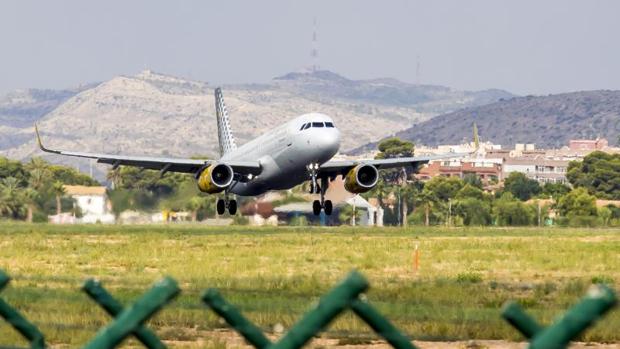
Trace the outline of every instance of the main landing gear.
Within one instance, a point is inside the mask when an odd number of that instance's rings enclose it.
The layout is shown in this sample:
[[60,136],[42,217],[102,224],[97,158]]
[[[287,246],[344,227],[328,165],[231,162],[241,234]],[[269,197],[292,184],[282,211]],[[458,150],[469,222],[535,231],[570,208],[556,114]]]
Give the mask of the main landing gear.
[[312,194],[320,194],[320,200],[315,200],[313,203],[313,212],[316,216],[320,215],[321,210],[325,210],[324,211],[326,215],[332,215],[333,205],[331,200],[325,200],[324,196],[326,191],[328,187],[328,181],[327,177],[321,177],[320,180],[321,181],[320,186],[317,180],[318,175],[318,171],[319,165],[315,163],[316,164],[310,164],[308,167],[310,174],[311,179],[310,192]]
[[216,205],[216,210],[218,215],[222,215],[226,212],[227,208],[230,215],[235,215],[237,211],[237,203],[235,199],[228,200],[228,193],[225,193],[225,195],[224,199],[218,199]]

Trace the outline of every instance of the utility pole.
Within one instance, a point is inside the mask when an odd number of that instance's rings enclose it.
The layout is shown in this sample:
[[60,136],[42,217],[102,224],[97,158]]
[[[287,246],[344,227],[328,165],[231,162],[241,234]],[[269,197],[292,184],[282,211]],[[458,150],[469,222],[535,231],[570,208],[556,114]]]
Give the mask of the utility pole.
[[447,226],[451,226],[451,198],[449,198],[448,201],[448,215]]

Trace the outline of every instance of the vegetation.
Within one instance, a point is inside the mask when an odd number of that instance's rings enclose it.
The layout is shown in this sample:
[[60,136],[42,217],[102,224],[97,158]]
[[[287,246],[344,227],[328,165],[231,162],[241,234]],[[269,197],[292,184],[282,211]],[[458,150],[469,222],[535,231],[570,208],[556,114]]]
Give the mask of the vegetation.
[[[570,164],[568,176],[575,189],[561,183],[547,183],[543,185],[522,173],[512,172],[504,181],[504,188],[492,195],[483,191],[483,182],[476,176],[470,173],[462,178],[437,176],[424,183],[417,181],[410,172],[396,171],[387,172],[373,190],[363,195],[367,198],[377,197],[385,212],[384,221],[385,225],[396,225],[407,222],[414,224],[433,225],[481,225],[521,226],[545,224],[549,217],[555,217],[556,222],[562,225],[581,226],[620,226],[620,208],[612,205],[597,210],[595,203],[596,198],[610,198],[620,197],[620,155],[612,155],[596,152],[588,156],[583,163],[575,162]],[[378,158],[385,158],[399,156],[412,156],[414,145],[393,137],[380,142]],[[541,200],[551,200],[551,204],[541,202]]]
[[[29,221],[47,221],[47,216],[74,209],[72,200],[64,197],[64,185],[83,185],[90,186],[100,184],[96,181],[72,168],[51,164],[38,157],[33,158],[26,164],[0,157],[0,217]],[[79,215],[79,211],[74,213]]]
[[[190,225],[130,226],[74,226],[32,225],[3,222],[0,229],[3,245],[0,267],[14,278],[9,287],[2,291],[2,298],[19,309],[46,333],[51,346],[81,346],[111,319],[78,289],[86,277],[96,277],[124,304],[130,304],[162,275],[172,275],[182,284],[183,294],[147,325],[165,339],[188,346],[202,346],[204,338],[216,338],[223,325],[199,300],[205,288],[216,287],[253,321],[269,331],[278,323],[287,329],[330,288],[354,268],[365,274],[371,283],[368,299],[398,327],[414,338],[430,340],[477,339],[500,339],[521,340],[520,335],[500,318],[501,305],[508,300],[516,300],[541,323],[547,324],[583,296],[591,282],[607,282],[620,290],[620,259],[615,257],[620,247],[618,230],[554,228],[452,228],[422,227],[373,229],[351,228],[261,228],[231,227],[221,228]],[[620,341],[620,312],[614,311],[581,337],[582,341],[615,342]],[[365,325],[346,313],[329,326],[327,336],[341,338],[371,333]],[[0,326],[2,345],[23,346],[23,340],[8,326]],[[412,253],[417,244],[420,252],[420,267],[416,274],[412,267]]]
[[596,151],[584,157],[583,161],[574,161],[569,164],[567,177],[573,186],[585,188],[591,194],[599,198],[607,199],[620,200],[620,154],[608,154],[600,151]]
[[522,201],[526,201],[535,196],[539,194],[542,190],[539,184],[536,180],[528,178],[524,173],[516,172],[512,172],[504,181],[504,191],[509,192],[515,197]]
[[[620,156],[594,152],[586,157],[583,162],[570,162],[567,176],[573,187],[558,183],[547,183],[543,185],[521,173],[513,172],[504,180],[503,187],[492,194],[485,191],[484,183],[476,175],[468,174],[463,178],[438,176],[424,183],[416,179],[413,168],[384,170],[377,185],[370,191],[362,195],[366,198],[376,198],[384,211],[384,225],[403,225],[408,224],[462,226],[485,226],[489,225],[512,226],[540,225],[549,223],[574,226],[620,226],[620,208],[612,206],[597,208],[594,201],[598,198],[611,199],[620,198]],[[26,164],[0,157],[0,217],[31,221],[45,221],[48,214],[57,214],[72,207],[71,200],[64,197],[64,184],[96,185],[96,181],[70,168],[52,165],[36,157]],[[215,216],[215,198],[199,191],[191,175],[172,173],[161,176],[159,172],[130,167],[122,167],[108,171],[107,178],[114,188],[107,192],[117,219],[123,211],[189,211],[193,222]],[[379,143],[377,159],[414,156],[414,143],[395,138],[389,138]],[[306,200],[301,193],[308,191],[301,185],[274,202],[274,206]],[[352,208],[343,208],[338,215],[342,223],[351,222]],[[245,225],[245,220],[237,216],[233,222]],[[293,225],[303,225],[309,222],[296,220]],[[245,203],[239,198],[239,208]]]

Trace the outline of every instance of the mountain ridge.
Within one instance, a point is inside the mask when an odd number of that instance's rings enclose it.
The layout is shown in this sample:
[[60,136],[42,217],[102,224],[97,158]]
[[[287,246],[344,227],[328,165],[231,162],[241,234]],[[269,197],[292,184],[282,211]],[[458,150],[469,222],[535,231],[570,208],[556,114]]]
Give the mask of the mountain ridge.
[[[42,154],[36,149],[32,124],[38,122],[44,140],[49,147],[96,152],[186,157],[197,154],[217,155],[216,123],[213,96],[214,87],[205,82],[188,80],[147,70],[133,76],[120,76],[68,93],[60,93],[50,101],[49,110],[33,106],[33,112],[25,116],[15,115],[0,120],[0,155],[21,159]],[[236,138],[242,143],[300,114],[316,111],[331,115],[343,133],[342,150],[346,151],[401,130],[415,122],[426,120],[447,109],[487,102],[488,93],[464,92],[442,87],[424,87],[401,82],[379,83],[366,80],[350,80],[335,73],[322,71],[294,75],[263,84],[238,84],[224,85],[224,94]],[[88,167],[88,161],[44,155],[54,161],[75,165],[85,171]],[[511,94],[502,91],[495,98]],[[0,111],[6,105],[0,103]],[[406,104],[403,98],[410,98]]]
[[[620,90],[593,90],[538,96],[515,97],[482,106],[470,107],[441,115],[414,125],[407,129],[396,133],[395,136],[429,146],[435,146],[441,144],[452,144],[471,139],[472,125],[476,123],[481,138],[505,146],[512,146],[516,143],[534,143],[539,147],[560,147],[568,144],[569,139],[584,138],[593,139],[599,137],[607,138],[610,144],[618,144],[620,134]],[[377,142],[372,142],[351,152],[358,153],[374,148]]]

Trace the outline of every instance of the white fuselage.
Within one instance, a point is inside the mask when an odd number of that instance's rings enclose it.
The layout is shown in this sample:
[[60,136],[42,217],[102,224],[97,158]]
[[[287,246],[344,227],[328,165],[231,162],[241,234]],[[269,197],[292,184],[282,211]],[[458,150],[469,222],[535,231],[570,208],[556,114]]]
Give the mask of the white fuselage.
[[[262,168],[261,174],[246,182],[240,182],[233,185],[230,191],[241,196],[259,195],[270,190],[276,190],[289,189],[309,179],[308,165],[316,163],[321,164],[327,162],[338,152],[340,145],[340,131],[333,125],[333,121],[329,116],[318,113],[311,113],[302,115],[276,128],[224,155],[220,160],[254,161],[258,160]],[[304,129],[300,129],[309,123],[315,123]]]

